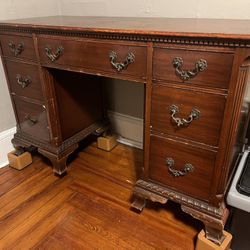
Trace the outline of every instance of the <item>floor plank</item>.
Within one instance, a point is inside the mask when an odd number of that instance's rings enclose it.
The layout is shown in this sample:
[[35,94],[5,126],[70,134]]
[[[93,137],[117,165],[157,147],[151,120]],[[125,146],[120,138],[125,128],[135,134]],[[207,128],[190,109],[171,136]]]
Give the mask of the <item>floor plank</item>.
[[7,167],[0,171],[0,249],[129,249],[153,249],[190,250],[194,249],[196,236],[202,227],[201,223],[181,211],[179,205],[171,202],[165,205],[150,202],[140,215],[130,209],[133,185],[141,172],[143,160],[143,151],[120,145],[110,152],[106,152],[96,148],[96,142],[86,147],[83,147],[73,155],[69,164],[68,174],[62,178],[54,176],[48,163],[42,156],[37,156],[32,164],[20,172]]

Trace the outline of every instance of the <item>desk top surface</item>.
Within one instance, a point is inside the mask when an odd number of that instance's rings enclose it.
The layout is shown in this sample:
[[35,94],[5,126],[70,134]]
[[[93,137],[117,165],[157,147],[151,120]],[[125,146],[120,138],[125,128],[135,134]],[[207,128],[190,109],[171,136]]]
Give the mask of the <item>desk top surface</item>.
[[170,36],[203,37],[237,39],[250,40],[250,20],[211,19],[171,18],[147,18],[125,17],[98,17],[62,16],[50,16],[48,17],[42,17],[22,19],[2,21],[0,23],[0,28],[29,28],[43,30],[49,29],[52,30],[75,31],[84,32],[95,32],[114,33],[127,34],[150,35]]

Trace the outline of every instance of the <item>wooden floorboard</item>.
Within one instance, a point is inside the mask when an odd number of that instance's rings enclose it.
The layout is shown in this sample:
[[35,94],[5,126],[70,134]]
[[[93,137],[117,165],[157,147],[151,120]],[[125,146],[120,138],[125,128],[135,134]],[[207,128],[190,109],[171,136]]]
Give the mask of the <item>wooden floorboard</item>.
[[130,209],[133,185],[140,174],[143,163],[143,154],[141,150],[122,145],[118,145],[113,151],[107,152],[97,149],[96,144],[92,144],[86,147],[81,147],[71,158],[69,163],[68,174],[62,178],[54,176],[48,161],[41,156],[36,156],[34,162],[22,171],[18,171],[7,167],[0,169],[0,249],[135,249],[153,249],[190,250],[194,249],[196,236],[202,227],[201,223],[181,211],[179,205],[170,202],[165,205],[150,202],[140,215]]

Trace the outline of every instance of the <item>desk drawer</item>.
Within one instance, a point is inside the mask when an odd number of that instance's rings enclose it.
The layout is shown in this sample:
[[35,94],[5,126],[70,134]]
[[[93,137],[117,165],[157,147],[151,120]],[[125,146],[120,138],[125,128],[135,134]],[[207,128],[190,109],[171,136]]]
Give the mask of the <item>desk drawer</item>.
[[149,177],[150,179],[189,195],[206,200],[209,199],[213,170],[215,162],[215,153],[201,149],[196,148],[180,143],[154,136],[151,136],[149,169]]
[[36,61],[36,57],[33,40],[31,37],[24,36],[6,35],[0,35],[1,47],[2,47],[3,55],[7,57],[11,57],[25,59]]
[[39,42],[39,52],[42,63],[54,67],[53,65],[60,65],[68,67],[79,67],[90,70],[97,74],[107,73],[114,77],[116,74],[145,79],[146,72],[147,50],[145,46],[138,46],[132,43],[123,44],[107,42],[102,42],[86,40],[70,40],[62,39],[64,40],[39,37],[38,44]]
[[208,86],[214,88],[218,88],[227,89],[229,85],[233,60],[233,54],[227,53],[209,52],[203,51],[196,51],[176,49],[160,48],[155,48],[153,56],[153,78],[156,80],[162,80],[182,83],[183,82],[194,84],[202,86]]
[[39,76],[38,67],[39,66],[30,64],[5,60],[5,63],[9,79],[11,93],[16,95],[23,96],[34,99],[39,100],[44,100],[42,90],[40,79]]
[[[193,90],[172,88],[165,85],[154,84],[152,91],[152,99],[151,122],[153,132],[157,132],[166,135],[170,135],[187,139],[203,143],[214,146],[218,145],[220,134],[224,113],[226,98],[222,95],[211,94]],[[186,123],[184,120],[178,121],[178,118],[186,119]],[[182,123],[178,127],[178,122]]]
[[50,141],[50,138],[48,126],[46,110],[45,110],[44,106],[35,104],[20,100],[20,99],[15,97],[14,100],[14,104],[16,108],[18,124],[19,124],[21,131],[40,139],[44,141]]

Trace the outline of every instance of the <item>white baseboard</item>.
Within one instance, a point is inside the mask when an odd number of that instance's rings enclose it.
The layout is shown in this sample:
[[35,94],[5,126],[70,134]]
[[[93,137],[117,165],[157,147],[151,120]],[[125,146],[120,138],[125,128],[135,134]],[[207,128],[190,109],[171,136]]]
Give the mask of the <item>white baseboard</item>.
[[[114,132],[119,135],[117,140],[121,143],[134,147],[142,149],[143,147],[143,119],[119,113],[118,112],[108,111],[108,115]],[[13,144],[12,146],[11,140],[13,136],[16,131],[16,127],[9,129],[4,131],[0,133],[0,169],[8,164],[7,154],[14,149]]]
[[119,135],[118,140],[118,142],[138,148],[143,148],[143,119],[127,115],[112,111],[108,111],[108,116],[110,120],[113,132]]
[[9,129],[4,131],[0,133],[0,168],[5,167],[7,165],[8,165],[7,153],[8,153],[13,150],[14,150],[14,148],[11,142],[11,138],[12,139],[14,134],[16,131],[16,127]]

